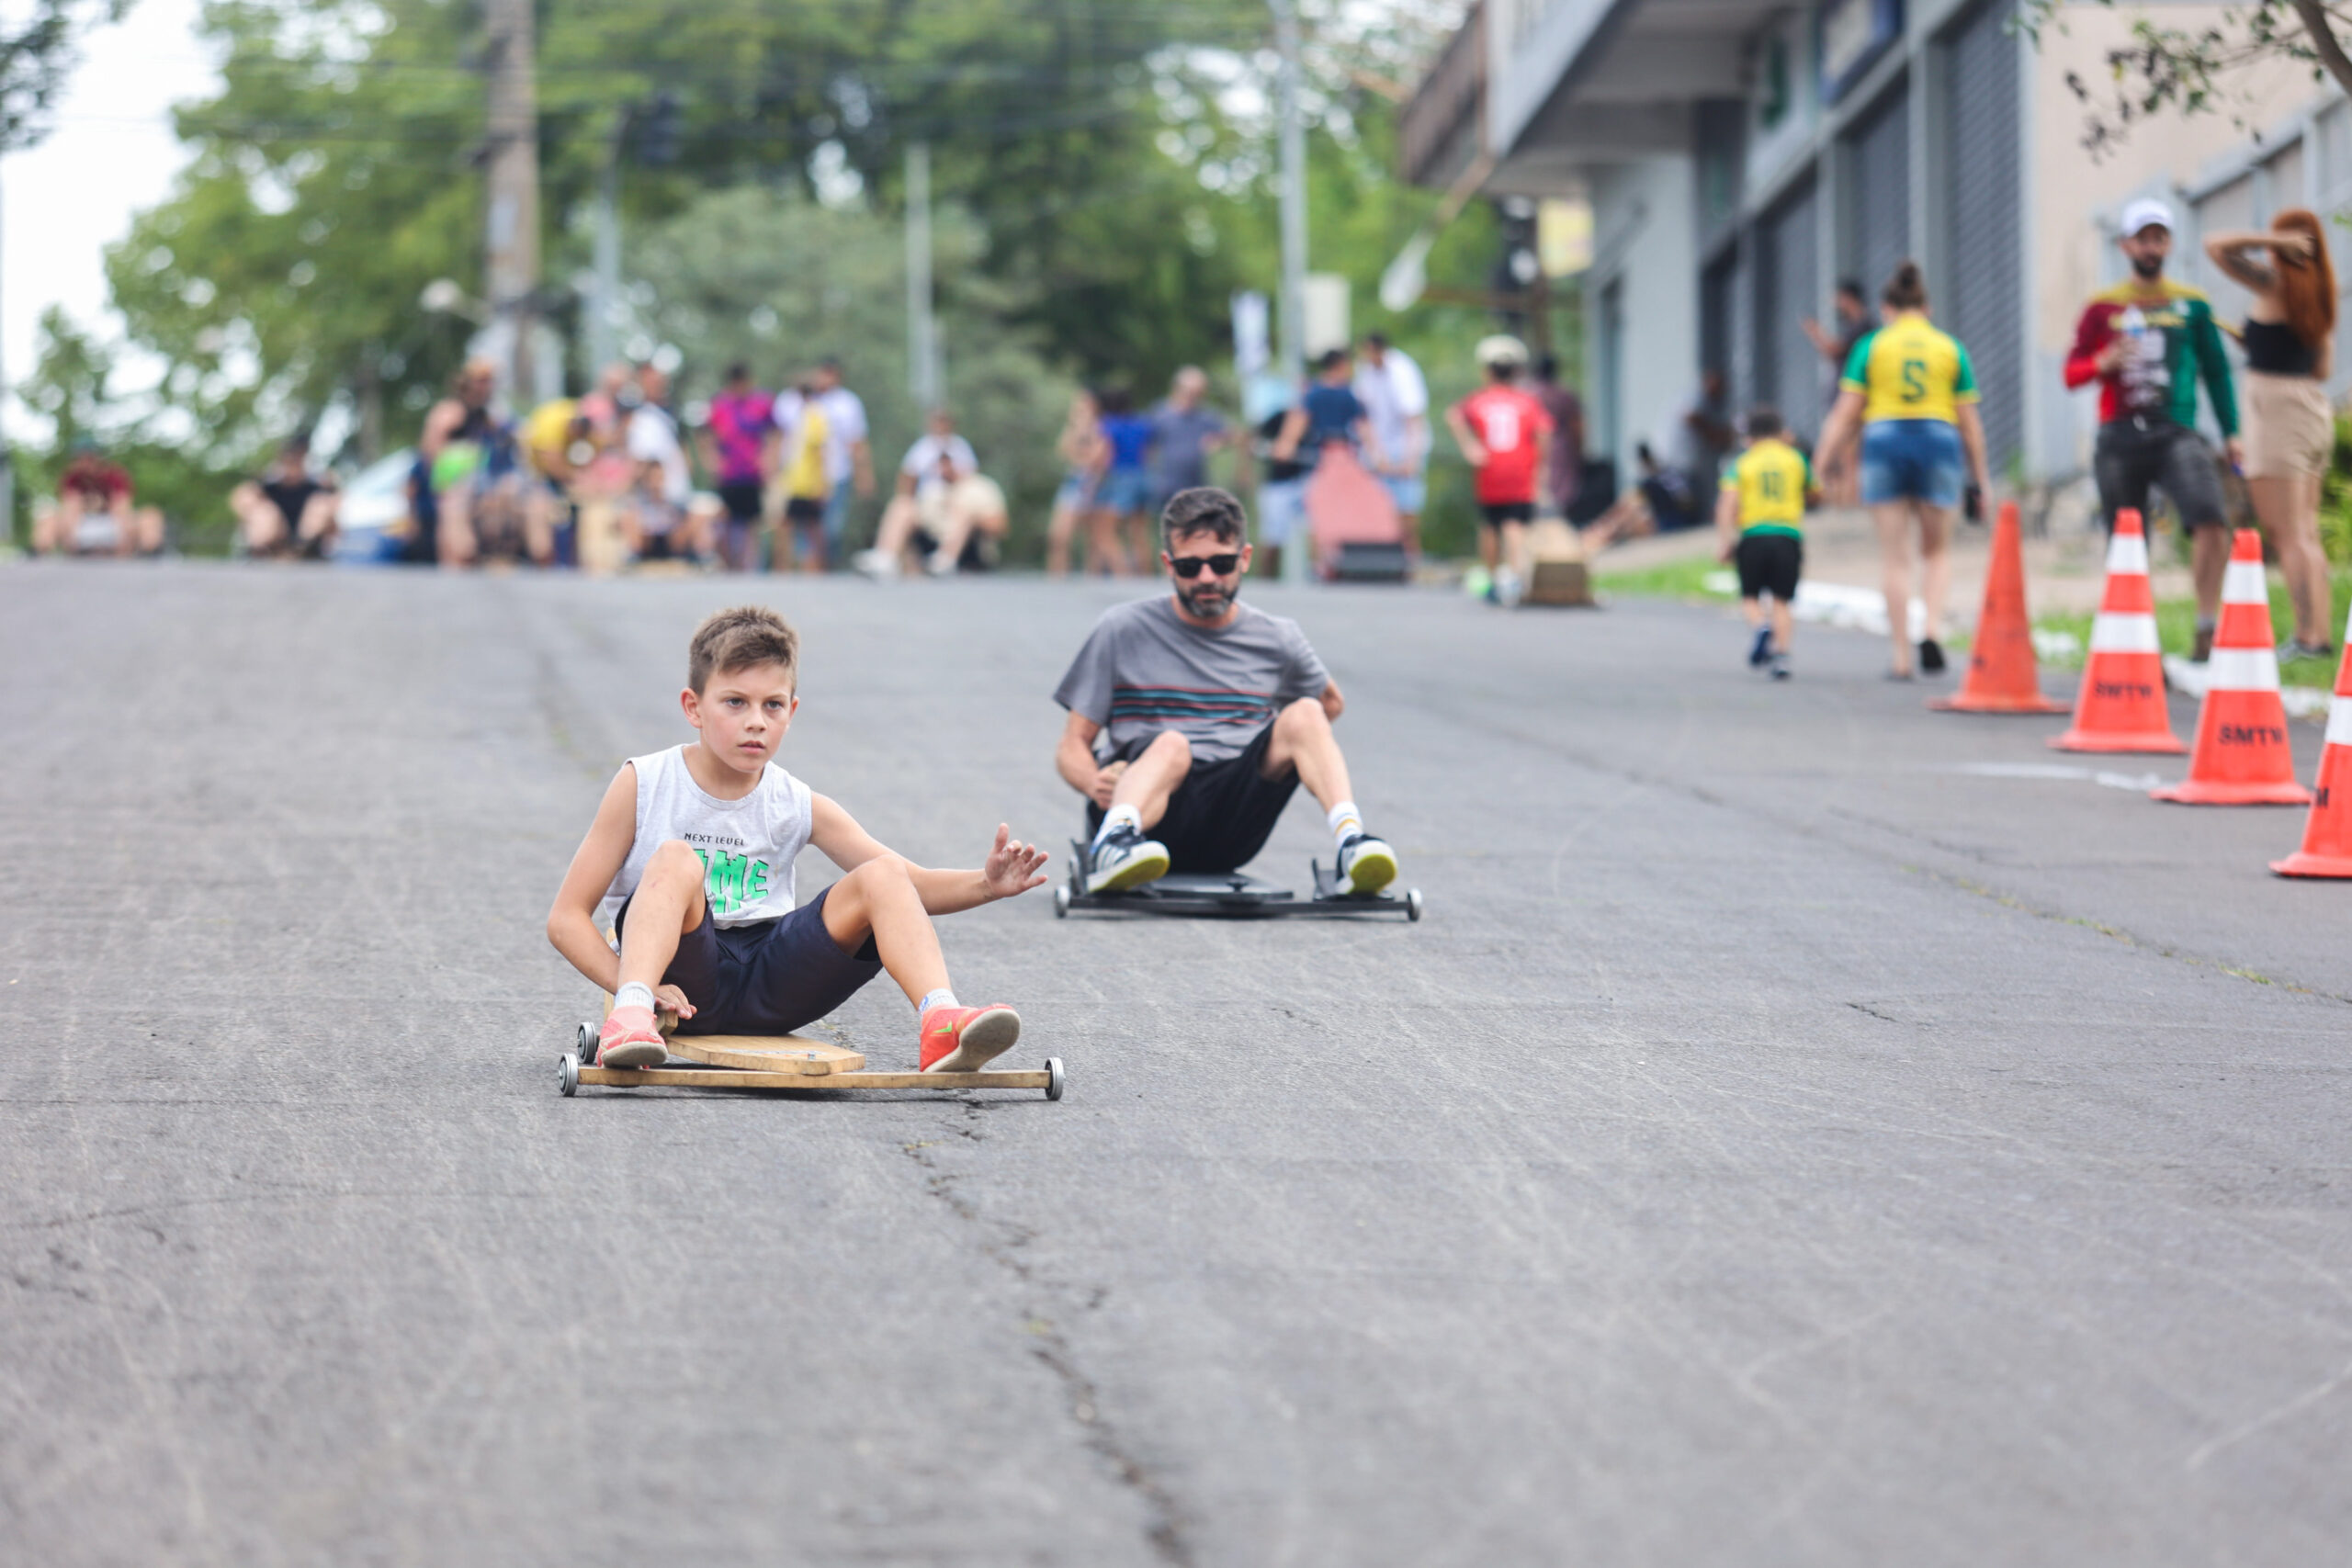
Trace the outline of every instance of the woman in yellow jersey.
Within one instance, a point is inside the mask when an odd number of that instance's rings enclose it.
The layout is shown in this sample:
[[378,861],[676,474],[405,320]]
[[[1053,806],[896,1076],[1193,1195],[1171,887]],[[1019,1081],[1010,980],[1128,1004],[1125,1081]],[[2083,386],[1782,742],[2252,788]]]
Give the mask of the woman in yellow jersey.
[[1817,450],[1825,468],[1841,465],[1858,427],[1860,432],[1861,493],[1880,536],[1894,679],[1911,679],[1914,668],[1908,624],[1911,522],[1917,520],[1923,582],[1924,615],[1918,667],[1934,675],[1947,665],[1938,638],[1950,577],[1948,545],[1952,514],[1962,502],[1964,470],[1981,491],[1990,490],[1977,390],[1965,348],[1929,322],[1925,282],[1917,263],[1905,261],[1882,290],[1885,323],[1858,342],[1840,379],[1840,396],[1823,429]]

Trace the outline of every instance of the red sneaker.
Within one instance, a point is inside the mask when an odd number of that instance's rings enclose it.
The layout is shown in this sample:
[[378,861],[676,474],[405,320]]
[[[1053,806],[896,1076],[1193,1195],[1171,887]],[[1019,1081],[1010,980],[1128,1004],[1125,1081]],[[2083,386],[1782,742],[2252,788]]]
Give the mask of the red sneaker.
[[1017,1043],[1022,1026],[1016,1010],[1001,1004],[975,1008],[934,1007],[921,1021],[920,1070],[952,1072],[976,1071]]
[[603,1023],[594,1066],[604,1067],[641,1068],[660,1066],[667,1057],[666,1044],[656,1027],[656,1021],[650,1010],[639,1008],[616,1009]]

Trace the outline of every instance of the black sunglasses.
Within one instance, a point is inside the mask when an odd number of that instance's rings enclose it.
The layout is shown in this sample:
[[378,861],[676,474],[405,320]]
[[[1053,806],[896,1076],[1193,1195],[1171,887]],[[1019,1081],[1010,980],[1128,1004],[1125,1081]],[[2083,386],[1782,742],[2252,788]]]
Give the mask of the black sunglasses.
[[1236,571],[1241,557],[1236,552],[1193,558],[1169,558],[1170,568],[1178,577],[1188,580],[1196,577],[1204,568],[1213,575],[1221,577]]

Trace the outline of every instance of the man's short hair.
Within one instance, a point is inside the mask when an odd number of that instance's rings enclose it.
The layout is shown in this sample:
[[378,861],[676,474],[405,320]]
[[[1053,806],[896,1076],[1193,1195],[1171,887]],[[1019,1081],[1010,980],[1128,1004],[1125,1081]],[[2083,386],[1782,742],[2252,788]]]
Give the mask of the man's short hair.
[[746,605],[716,611],[703,620],[691,638],[689,655],[689,685],[699,696],[714,676],[766,664],[780,665],[797,692],[797,635],[779,614],[764,606]]
[[1317,367],[1318,372],[1327,374],[1345,364],[1351,356],[1345,348],[1335,347],[1328,350],[1317,358]]
[[1222,543],[1241,543],[1246,534],[1247,514],[1239,500],[1221,487],[1201,486],[1177,491],[1166,504],[1161,516],[1163,545],[1170,549],[1185,538],[1203,534],[1212,535]]
[[1837,287],[1837,292],[1841,295],[1849,296],[1860,302],[1867,304],[1867,292],[1862,283],[1857,278],[1849,276],[1839,279]]
[[1750,439],[1759,440],[1780,436],[1785,429],[1781,417],[1775,407],[1759,404],[1750,410],[1745,420],[1745,430]]

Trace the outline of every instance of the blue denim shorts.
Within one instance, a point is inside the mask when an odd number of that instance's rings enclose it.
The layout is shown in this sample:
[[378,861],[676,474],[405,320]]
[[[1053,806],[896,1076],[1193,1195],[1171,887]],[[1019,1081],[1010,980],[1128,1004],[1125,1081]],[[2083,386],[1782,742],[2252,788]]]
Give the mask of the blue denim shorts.
[[1308,478],[1303,475],[1291,479],[1261,481],[1258,489],[1258,542],[1276,546],[1284,545],[1295,533],[1305,533],[1305,495]]
[[1141,468],[1126,469],[1114,468],[1104,474],[1097,491],[1096,505],[1123,516],[1149,511],[1154,495],[1154,487],[1148,474]]
[[1861,446],[1861,498],[1866,505],[1916,500],[1939,508],[1955,508],[1961,503],[1964,468],[1962,448],[1957,426],[1941,420],[1914,419],[1877,421],[1865,426]]
[[1426,496],[1426,482],[1424,477],[1418,475],[1384,475],[1380,477],[1398,512],[1404,515],[1418,516],[1423,512]]

